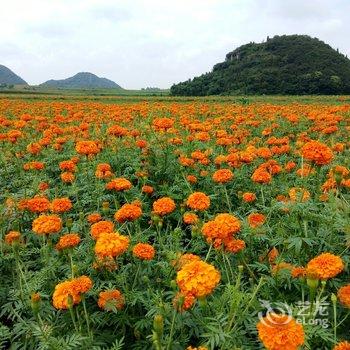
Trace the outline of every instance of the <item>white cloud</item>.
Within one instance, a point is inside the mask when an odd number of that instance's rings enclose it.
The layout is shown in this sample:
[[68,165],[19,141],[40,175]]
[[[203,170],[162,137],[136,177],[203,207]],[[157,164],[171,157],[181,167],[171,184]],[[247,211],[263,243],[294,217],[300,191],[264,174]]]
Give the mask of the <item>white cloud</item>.
[[321,0],[181,0],[136,0],[132,1],[114,0],[14,0],[8,1],[0,0],[0,63],[8,66],[30,83],[36,84],[52,78],[64,78],[81,71],[89,71],[111,79],[126,88],[139,88],[149,86],[169,87],[172,83],[181,81],[210,70],[214,64],[223,60],[226,53],[247,42],[264,40],[267,35],[300,33],[318,37],[344,53],[350,55],[350,44],[347,37],[350,27],[347,15],[350,11],[350,2],[346,0],[336,0],[332,2]]

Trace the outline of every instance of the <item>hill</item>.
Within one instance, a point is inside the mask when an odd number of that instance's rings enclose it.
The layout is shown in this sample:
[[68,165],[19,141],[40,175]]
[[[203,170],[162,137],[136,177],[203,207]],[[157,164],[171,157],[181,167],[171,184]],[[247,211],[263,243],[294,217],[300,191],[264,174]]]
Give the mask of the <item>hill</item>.
[[58,80],[49,80],[39,85],[43,87],[64,88],[79,89],[84,88],[88,89],[101,88],[117,88],[121,89],[121,87],[117,84],[111,80],[105,78],[101,78],[91,73],[87,72],[80,72],[73,76],[66,79]]
[[0,65],[0,84],[7,85],[27,85],[27,82],[25,81],[4,65]]
[[350,60],[333,48],[316,38],[312,38],[306,35],[284,35],[274,37],[262,43],[251,43],[241,46],[227,54],[224,62],[216,64],[210,72],[190,80],[173,85],[170,90],[172,95],[195,96],[226,94],[292,94],[296,95],[309,94],[350,94]]

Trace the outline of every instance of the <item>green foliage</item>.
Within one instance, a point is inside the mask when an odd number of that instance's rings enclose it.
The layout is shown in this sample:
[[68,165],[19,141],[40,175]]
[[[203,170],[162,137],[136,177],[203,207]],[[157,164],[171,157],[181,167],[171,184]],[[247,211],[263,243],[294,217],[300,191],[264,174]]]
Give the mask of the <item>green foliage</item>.
[[27,83],[21,78],[13,72],[8,68],[0,64],[0,87],[3,88],[5,87],[12,88],[16,85],[27,85]]
[[171,94],[183,96],[199,96],[223,94],[291,94],[299,95],[308,94],[350,94],[350,60],[346,57],[320,40],[304,35],[284,35],[275,37],[259,44],[251,43],[240,47],[227,54],[224,62],[216,64],[211,72],[178,84],[174,84],[171,88]]

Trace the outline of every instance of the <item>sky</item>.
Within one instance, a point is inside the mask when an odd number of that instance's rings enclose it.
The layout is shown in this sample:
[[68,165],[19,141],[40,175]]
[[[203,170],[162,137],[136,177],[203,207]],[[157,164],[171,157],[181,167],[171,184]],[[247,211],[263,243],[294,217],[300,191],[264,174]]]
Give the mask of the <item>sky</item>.
[[226,54],[241,45],[250,42],[262,42],[269,36],[288,34],[305,34],[319,38],[350,57],[350,19],[350,0],[149,0],[0,0],[0,63],[8,67],[30,84],[36,85],[50,79],[63,79],[82,71],[87,71],[112,80],[127,89],[139,89],[145,87],[169,88],[172,84],[189,79],[211,70],[214,64],[224,61]]

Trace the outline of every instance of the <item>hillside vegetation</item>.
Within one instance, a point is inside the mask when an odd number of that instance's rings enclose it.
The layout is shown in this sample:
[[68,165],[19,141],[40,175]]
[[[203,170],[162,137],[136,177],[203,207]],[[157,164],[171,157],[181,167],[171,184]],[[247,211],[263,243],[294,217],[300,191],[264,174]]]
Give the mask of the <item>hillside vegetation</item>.
[[0,65],[0,85],[5,85],[3,86],[10,85],[27,85],[27,82],[25,81],[4,65]]
[[284,35],[274,37],[262,43],[251,43],[241,46],[227,54],[224,62],[216,64],[210,72],[181,83],[175,84],[171,87],[171,93],[175,95],[190,96],[199,96],[223,94],[327,94],[350,94],[350,60],[344,55],[318,39],[303,35]]
[[121,87],[113,81],[105,78],[101,78],[92,73],[86,72],[80,72],[73,76],[66,79],[58,80],[49,80],[39,86],[45,87],[60,88],[72,88],[76,89],[85,88],[117,88],[121,89]]

